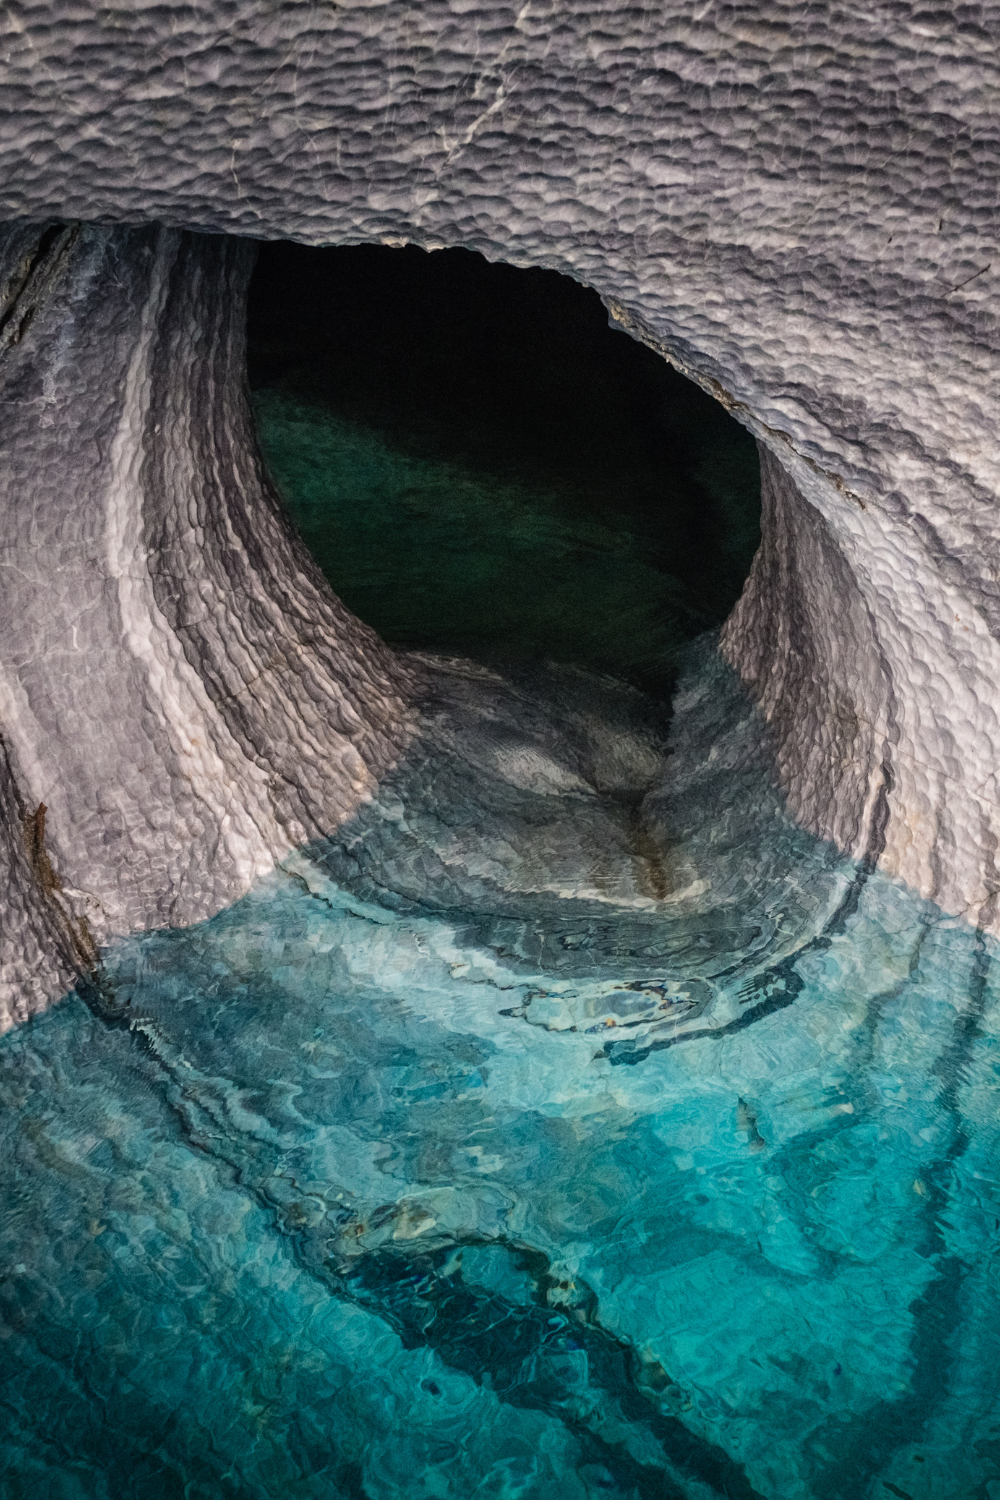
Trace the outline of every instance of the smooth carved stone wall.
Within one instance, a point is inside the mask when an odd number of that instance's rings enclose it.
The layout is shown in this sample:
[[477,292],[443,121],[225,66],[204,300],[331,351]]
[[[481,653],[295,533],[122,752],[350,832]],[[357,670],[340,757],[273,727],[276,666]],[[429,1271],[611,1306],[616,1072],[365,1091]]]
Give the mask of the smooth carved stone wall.
[[[243,3],[93,10],[31,0],[6,7],[0,22],[0,217],[146,223],[315,241],[466,245],[517,264],[551,266],[597,287],[616,320],[717,393],[764,442],[766,536],[747,592],[724,636],[724,649],[766,705],[789,801],[806,826],[873,860],[949,908],[995,927],[1000,574],[997,336],[998,8],[775,4],[556,5]],[[140,270],[139,243],[85,231],[86,254],[118,257],[120,277],[93,280],[91,376],[74,385],[59,350],[82,327],[73,298],[51,312],[48,350],[38,349],[38,410],[79,434],[78,460],[54,440],[45,464],[23,462],[13,485],[23,514],[43,514],[56,485],[100,492],[88,463],[113,464],[123,549],[138,475],[130,406],[158,379],[151,354],[163,273]],[[172,745],[178,705],[165,697],[151,732],[164,817],[146,897],[151,914],[179,921],[202,886],[221,892],[235,869],[253,870],[276,841],[238,796],[218,869],[176,867],[186,825],[182,746]],[[67,554],[26,564],[49,601],[48,625],[29,609],[19,627],[22,653],[62,650],[75,615],[52,599],[53,566],[74,567],[76,520],[60,520]],[[178,527],[166,541],[189,604],[227,618],[227,563],[203,564]],[[120,561],[111,592],[94,584],[94,610],[149,611],[177,634],[187,618],[161,602],[165,581],[122,582]],[[241,702],[256,699],[221,636],[202,658],[183,654],[191,704],[229,658]],[[109,786],[130,775],[135,753],[79,741],[74,776],[106,762]],[[212,700],[219,761],[250,742]],[[94,793],[80,828],[115,838],[117,813]],[[176,457],[170,503],[183,511],[199,465]],[[191,296],[191,315],[212,328],[232,290],[221,280],[218,298]],[[10,577],[36,534],[27,527],[6,543]],[[286,604],[278,569],[261,589],[275,620]],[[385,733],[385,685],[371,688],[378,744]],[[298,785],[296,730],[289,727],[288,786]],[[6,458],[29,440],[15,425],[4,438]],[[197,255],[168,294],[178,308]],[[364,736],[369,698],[349,691]],[[60,729],[47,727],[36,743],[54,746]]]

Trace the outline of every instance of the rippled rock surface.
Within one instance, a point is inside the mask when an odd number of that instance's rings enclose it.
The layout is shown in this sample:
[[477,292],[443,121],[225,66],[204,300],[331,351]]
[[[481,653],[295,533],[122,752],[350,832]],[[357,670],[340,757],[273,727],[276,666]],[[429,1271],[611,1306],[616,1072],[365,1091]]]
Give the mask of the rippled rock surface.
[[[564,723],[577,692],[576,750],[543,753],[544,730],[490,683],[495,711],[479,777],[493,787],[496,846],[477,872],[454,854],[470,838],[462,779],[448,759],[448,732],[481,703],[471,669],[424,662],[437,693],[423,708],[439,747],[398,767],[396,786],[337,836],[294,856],[236,905],[200,927],[132,938],[110,951],[100,983],[3,1039],[2,1094],[4,1495],[127,1496],[756,1496],[981,1495],[1000,1474],[995,1455],[996,1032],[998,1017],[993,944],[886,879],[796,831],[759,772],[759,720],[707,646],[691,663],[640,832],[623,786],[656,748],[638,697],[588,679],[586,727],[576,677],[533,686]],[[617,888],[603,887],[596,857],[589,886],[524,895],[525,871],[570,803],[582,839],[619,843]],[[633,751],[584,781],[586,755],[610,723]],[[745,777],[724,820],[711,817],[711,777]],[[731,727],[706,762],[703,738],[720,719]],[[669,889],[649,890],[653,846]]]

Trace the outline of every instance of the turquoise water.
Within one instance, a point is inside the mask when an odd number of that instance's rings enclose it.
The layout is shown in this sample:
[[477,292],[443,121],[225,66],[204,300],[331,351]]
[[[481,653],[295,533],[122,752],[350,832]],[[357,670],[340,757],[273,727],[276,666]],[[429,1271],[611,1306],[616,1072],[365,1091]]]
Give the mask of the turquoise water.
[[[510,848],[506,874],[478,868],[448,840],[465,803],[454,705],[353,827],[292,859],[233,908],[198,928],[131,939],[108,952],[102,983],[0,1042],[3,1497],[571,1497],[996,1497],[1000,1492],[997,1113],[1000,1009],[995,945],[865,867],[849,865],[787,824],[754,744],[755,717],[709,653],[698,661],[677,702],[660,804],[651,801],[646,838],[673,845],[686,885],[657,898],[572,890],[525,876],[555,803],[587,820],[628,818],[610,792],[585,794],[497,775],[491,793]],[[640,702],[577,678],[545,689],[564,722],[573,690],[606,697],[591,721],[639,736]],[[705,770],[713,716],[727,725]],[[474,701],[463,677],[453,701]]]

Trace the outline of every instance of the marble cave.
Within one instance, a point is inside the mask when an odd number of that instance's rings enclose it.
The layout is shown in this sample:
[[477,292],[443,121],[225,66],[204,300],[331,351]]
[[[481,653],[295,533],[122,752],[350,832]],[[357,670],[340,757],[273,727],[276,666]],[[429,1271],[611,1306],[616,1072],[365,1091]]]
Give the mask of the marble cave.
[[1000,1495],[1000,477],[998,361],[1000,6],[751,0],[225,0],[108,5],[10,0],[0,17],[0,1486],[1,1500],[432,1500],[997,1500]]

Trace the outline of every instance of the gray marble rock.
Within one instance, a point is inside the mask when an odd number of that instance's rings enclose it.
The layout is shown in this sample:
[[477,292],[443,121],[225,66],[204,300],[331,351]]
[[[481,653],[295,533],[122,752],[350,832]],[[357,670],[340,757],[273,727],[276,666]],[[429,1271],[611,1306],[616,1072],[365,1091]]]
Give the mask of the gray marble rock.
[[2,252],[3,567],[0,722],[22,819],[43,801],[59,890],[40,888],[21,831],[9,834],[17,920],[4,928],[3,973],[55,992],[68,958],[45,981],[17,935],[58,923],[72,952],[81,932],[194,919],[230,897],[283,849],[347,814],[409,735],[407,669],[333,601],[278,517],[247,428],[240,370],[241,246],[173,232],[178,228],[314,242],[465,245],[516,264],[551,266],[597,288],[618,325],[657,348],[726,403],[765,447],[765,541],[722,646],[767,711],[788,802],[806,828],[871,858],[947,908],[996,930],[1000,633],[997,411],[998,6],[684,4],[659,6],[450,3],[185,5],[114,11],[32,0],[7,6],[0,21],[0,216],[10,222]]
[[[343,821],[396,757],[411,728],[401,693],[408,672],[379,639],[340,605],[287,522],[259,460],[245,386],[245,296],[255,248],[246,241],[165,229],[9,230],[0,248],[12,335],[0,358],[2,400],[0,545],[4,582],[0,603],[0,694],[8,804],[17,909],[32,915],[0,929],[4,981],[14,995],[28,982],[35,997],[65,988],[64,951],[89,951],[110,933],[196,921],[219,909],[292,848]],[[48,928],[63,933],[51,984],[42,979],[36,949],[21,938]],[[44,802],[44,825],[24,822]]]

